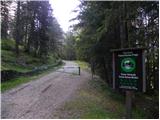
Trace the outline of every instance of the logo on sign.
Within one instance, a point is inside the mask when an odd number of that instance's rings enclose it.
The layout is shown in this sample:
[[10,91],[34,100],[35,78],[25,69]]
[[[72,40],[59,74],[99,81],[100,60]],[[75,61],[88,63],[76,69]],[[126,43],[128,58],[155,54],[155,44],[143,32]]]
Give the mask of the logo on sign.
[[121,69],[125,72],[131,72],[135,70],[136,64],[135,60],[132,58],[124,58],[121,62]]

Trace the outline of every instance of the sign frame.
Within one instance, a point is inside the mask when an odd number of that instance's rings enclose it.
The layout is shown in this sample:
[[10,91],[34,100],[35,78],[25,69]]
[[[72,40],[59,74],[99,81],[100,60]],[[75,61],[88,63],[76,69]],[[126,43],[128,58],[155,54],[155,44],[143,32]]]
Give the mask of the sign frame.
[[142,85],[140,86],[142,87],[141,90],[137,89],[139,90],[135,90],[133,91],[137,91],[146,92],[146,77],[145,62],[145,48],[124,48],[122,49],[113,49],[111,50],[112,54],[112,67],[113,71],[112,75],[113,77],[113,89],[120,89],[128,90],[132,90],[134,89],[131,89],[119,88],[119,83],[118,84],[118,88],[117,87],[117,82],[119,82],[118,80],[117,79],[117,75],[116,77],[117,72],[117,68],[116,68],[118,63],[116,63],[117,61],[117,56],[119,53],[128,52],[137,52],[137,51],[141,53],[140,58],[142,60],[138,60],[143,64],[139,67],[143,67],[140,69],[142,70],[141,73],[138,74],[140,74],[142,79],[141,80]]

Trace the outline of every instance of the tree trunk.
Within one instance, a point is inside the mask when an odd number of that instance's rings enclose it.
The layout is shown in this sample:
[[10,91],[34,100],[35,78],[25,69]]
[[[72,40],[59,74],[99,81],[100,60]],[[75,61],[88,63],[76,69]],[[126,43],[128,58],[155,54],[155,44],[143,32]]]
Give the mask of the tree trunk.
[[126,3],[124,0],[123,5],[123,7],[119,9],[123,12],[122,13],[120,16],[120,34],[121,44],[121,48],[125,48],[130,47],[129,41],[128,38],[128,32],[127,17],[127,10]]
[[18,1],[17,6],[17,13],[16,26],[16,42],[15,46],[16,50],[16,54],[19,55],[19,47],[20,35],[20,31],[21,33],[20,28],[20,1]]

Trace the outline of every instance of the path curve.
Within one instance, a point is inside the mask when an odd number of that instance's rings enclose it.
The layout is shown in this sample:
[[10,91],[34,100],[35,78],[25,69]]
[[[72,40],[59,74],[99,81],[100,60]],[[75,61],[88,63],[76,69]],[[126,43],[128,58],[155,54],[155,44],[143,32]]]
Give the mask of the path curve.
[[75,91],[79,88],[81,84],[85,82],[90,78],[90,74],[88,72],[84,71],[81,70],[81,76],[77,75],[69,74],[67,72],[71,73],[78,70],[71,69],[69,67],[67,71],[67,66],[76,66],[78,65],[74,62],[69,61],[65,61],[65,66],[64,66],[56,71],[55,71],[36,80],[26,83],[6,92],[1,94],[2,101],[1,102],[2,111],[1,114],[2,118],[15,119],[49,119],[54,118],[53,114],[55,110],[59,107],[66,101],[70,99],[74,95]]

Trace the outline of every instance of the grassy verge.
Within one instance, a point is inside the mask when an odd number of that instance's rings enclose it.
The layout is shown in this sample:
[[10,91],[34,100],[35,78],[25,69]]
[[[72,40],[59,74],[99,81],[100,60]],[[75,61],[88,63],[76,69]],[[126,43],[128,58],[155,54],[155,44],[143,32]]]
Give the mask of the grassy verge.
[[87,69],[85,70],[89,69],[89,64],[86,62],[79,61],[75,61],[80,67],[82,69]]
[[[53,65],[58,62],[58,58],[59,59],[56,55],[57,54],[49,54],[47,58],[45,60],[41,58],[37,57],[34,56],[34,53],[29,53],[31,54],[26,53],[24,49],[20,44],[19,48],[20,46],[20,52],[18,56],[15,53],[15,40],[11,39],[7,39],[5,40],[1,40],[1,42],[0,42],[2,50],[1,51],[1,71],[9,70],[18,72],[19,73],[25,73],[30,72],[34,70],[39,68],[40,67],[46,66]],[[50,69],[41,71],[36,74],[28,76],[23,76],[15,78],[12,78],[12,79],[1,83],[1,88],[2,92],[6,91],[7,90],[17,86],[21,84],[32,80],[37,78],[42,75],[48,73],[48,72],[53,70],[57,68],[58,66],[55,68],[51,67]],[[6,75],[6,77],[8,76],[12,77],[10,75]]]
[[20,53],[19,57],[16,57],[15,53],[13,51],[7,50],[1,50],[1,55],[2,59],[1,66],[1,70],[13,70],[19,72],[28,72],[35,68],[36,67],[44,65],[48,65],[56,63],[57,59],[52,55],[51,55],[45,60],[45,64],[43,59],[42,61],[40,58],[38,58],[34,57],[23,52]]
[[1,83],[1,91],[3,92],[7,90],[11,89],[21,84],[26,83],[32,80],[35,80],[39,78],[44,75],[49,74],[49,73],[54,71],[61,67],[64,63],[61,64],[57,66],[44,71],[42,71],[38,73],[31,76],[22,76],[8,81],[4,82]]
[[[86,84],[81,87],[77,92],[75,97],[71,100],[65,103],[65,104],[55,115],[55,112],[53,116],[58,116],[58,118],[75,119],[121,119],[125,118],[125,97],[115,92],[109,87],[106,85],[107,84],[98,78],[98,77],[93,80],[91,80]],[[145,114],[139,109],[138,108],[134,108],[133,111],[133,118],[137,119],[138,118],[145,118]]]
[[1,68],[2,72],[4,70],[11,70],[19,72],[28,72],[32,70],[36,67],[44,65],[48,65],[56,63],[59,58],[58,58],[56,54],[49,54],[47,58],[45,60],[41,58],[37,57],[35,57],[34,53],[27,54],[29,53],[23,52],[25,51],[23,47],[22,46],[18,46],[20,47],[20,52],[18,56],[15,53],[15,40],[9,39],[5,40],[1,40],[1,49],[2,47],[1,54]]
[[[79,94],[82,92],[84,92],[90,99],[92,94],[95,98],[98,97],[98,99],[101,99],[101,104],[98,105],[98,101],[94,100],[92,100],[94,104],[95,105],[88,105],[93,103],[89,99],[84,102],[88,101],[87,105],[84,106],[87,108],[86,106],[91,109],[80,115],[79,118],[124,118],[125,116],[125,96],[120,95],[119,93],[113,92],[110,87],[107,87],[107,84],[103,81],[99,79],[100,80],[94,80],[90,81],[90,85],[88,85],[88,88],[90,89],[84,89],[79,92]],[[144,118],[151,119],[159,118],[159,96],[158,92],[154,94],[150,94],[135,92],[135,97],[133,100],[133,105],[132,114],[133,118],[138,119]],[[88,68],[88,64],[84,62],[79,61],[75,61],[81,66],[82,69],[86,68],[86,65]],[[78,102],[78,104],[83,104],[82,100],[80,100],[82,96],[79,95],[79,97],[76,101],[76,99],[72,102]],[[117,109],[112,112],[110,112],[108,111],[112,109]],[[105,101],[108,103],[107,105],[103,102]],[[94,110],[98,111],[96,112],[96,114]],[[109,109],[108,106],[111,106]],[[95,92],[94,95],[93,94],[93,92]],[[99,96],[103,96],[102,98]],[[92,106],[92,107],[88,107],[90,106]],[[95,106],[96,104],[96,108]]]

